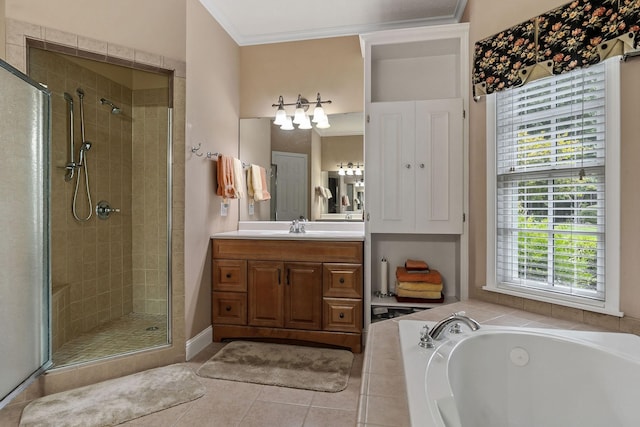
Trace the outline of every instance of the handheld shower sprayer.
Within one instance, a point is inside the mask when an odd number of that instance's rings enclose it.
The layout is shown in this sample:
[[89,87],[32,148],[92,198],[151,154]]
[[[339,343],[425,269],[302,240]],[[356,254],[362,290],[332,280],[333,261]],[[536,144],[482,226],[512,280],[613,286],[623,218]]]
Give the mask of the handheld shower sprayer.
[[114,114],[119,114],[121,113],[121,109],[118,107],[111,101],[105,98],[101,98],[99,102],[103,105],[107,105],[111,107],[111,113]]

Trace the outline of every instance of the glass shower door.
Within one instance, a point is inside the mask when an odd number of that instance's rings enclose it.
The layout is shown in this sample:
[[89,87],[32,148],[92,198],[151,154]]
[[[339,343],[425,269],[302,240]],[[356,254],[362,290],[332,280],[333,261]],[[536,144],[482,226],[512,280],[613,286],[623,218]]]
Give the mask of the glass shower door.
[[49,250],[48,178],[50,127],[50,95],[48,91],[0,59],[0,148],[0,292],[0,409],[4,406],[50,365]]

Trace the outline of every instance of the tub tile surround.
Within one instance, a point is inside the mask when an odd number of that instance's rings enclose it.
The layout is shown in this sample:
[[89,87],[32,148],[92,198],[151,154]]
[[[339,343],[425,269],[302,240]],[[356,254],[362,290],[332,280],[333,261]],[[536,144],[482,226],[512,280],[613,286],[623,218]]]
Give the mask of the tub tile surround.
[[[184,309],[185,299],[184,264],[185,148],[186,104],[186,62],[160,56],[164,70],[173,70],[173,111],[172,174],[173,178],[172,193],[172,255],[171,270],[172,286],[171,290],[172,330],[171,344],[163,347],[102,360],[92,363],[62,368],[47,372],[20,394],[3,411],[20,413],[27,402],[42,396],[71,389],[173,363],[184,362],[186,350]],[[39,42],[46,48],[46,42],[70,43],[68,48],[71,54],[75,53],[96,59],[152,70],[158,67],[158,55],[111,44],[105,41],[90,39],[29,23],[6,18],[6,61],[20,71],[26,72],[26,37]],[[130,58],[117,56],[129,52],[134,52]]]
[[477,300],[469,300],[442,306],[401,317],[372,324],[368,331],[363,366],[357,422],[359,427],[370,426],[409,427],[410,423],[409,413],[398,327],[398,319],[437,321],[455,312],[462,311],[482,324],[521,327],[569,329],[587,331],[624,332],[621,321],[619,329],[609,316],[593,318],[585,313],[584,317],[589,317],[590,324],[563,318],[558,318]]

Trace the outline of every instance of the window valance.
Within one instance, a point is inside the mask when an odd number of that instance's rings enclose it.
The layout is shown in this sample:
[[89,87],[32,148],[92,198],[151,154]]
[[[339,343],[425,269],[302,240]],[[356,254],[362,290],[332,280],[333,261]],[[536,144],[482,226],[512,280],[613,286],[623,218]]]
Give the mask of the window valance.
[[484,95],[511,87],[520,86],[530,81],[555,74],[560,74],[578,68],[587,67],[613,56],[626,54],[637,49],[640,37],[640,0],[576,0],[480,41],[475,44],[473,80],[474,96]]

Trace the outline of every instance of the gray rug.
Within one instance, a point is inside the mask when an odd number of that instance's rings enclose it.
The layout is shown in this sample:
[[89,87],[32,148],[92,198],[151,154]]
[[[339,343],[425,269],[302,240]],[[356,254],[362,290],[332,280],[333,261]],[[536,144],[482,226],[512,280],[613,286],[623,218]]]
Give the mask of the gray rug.
[[39,398],[27,405],[23,411],[20,426],[112,426],[180,404],[196,399],[204,395],[205,389],[189,367],[179,364],[175,364],[142,372],[119,378]]
[[353,361],[353,355],[350,351],[311,347],[255,342],[234,341],[227,345],[204,364],[200,368],[197,372],[199,376],[219,379],[262,384],[327,392],[338,392],[344,390],[347,386],[350,372]]

